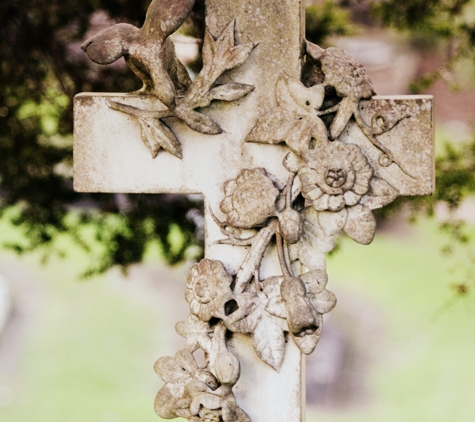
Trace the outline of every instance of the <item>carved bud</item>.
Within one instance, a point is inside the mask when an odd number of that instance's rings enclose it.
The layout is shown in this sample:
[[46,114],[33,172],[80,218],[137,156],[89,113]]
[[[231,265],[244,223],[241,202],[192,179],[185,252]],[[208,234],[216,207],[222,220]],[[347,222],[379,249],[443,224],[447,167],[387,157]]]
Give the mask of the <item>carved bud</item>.
[[280,233],[285,240],[291,244],[296,243],[301,237],[303,233],[303,220],[299,212],[290,208],[286,208],[282,213],[278,214],[279,224]]
[[233,353],[227,352],[223,352],[217,355],[216,360],[214,364],[214,368],[217,378],[222,385],[228,385],[232,386],[238,381],[240,374],[240,365],[239,361]]
[[293,152],[289,152],[285,157],[283,161],[284,166],[289,172],[293,173],[297,173],[304,167],[305,163],[305,161],[300,157],[294,153]]
[[317,330],[316,314],[314,309],[307,299],[306,296],[306,289],[304,283],[298,278],[285,276],[280,288],[281,296],[284,302],[287,312],[287,322],[291,333],[298,337],[313,333]]

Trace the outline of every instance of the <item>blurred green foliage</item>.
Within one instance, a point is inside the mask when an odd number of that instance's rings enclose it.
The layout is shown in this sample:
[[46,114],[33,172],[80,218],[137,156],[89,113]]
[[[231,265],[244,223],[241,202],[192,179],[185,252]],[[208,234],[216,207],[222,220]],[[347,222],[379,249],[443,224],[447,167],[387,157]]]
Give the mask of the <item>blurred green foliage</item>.
[[306,8],[306,38],[313,43],[325,47],[328,36],[344,36],[355,35],[358,31],[358,26],[351,21],[351,10],[344,8],[331,0],[325,0],[324,2],[312,4]]
[[451,76],[457,63],[466,58],[475,63],[475,2],[471,0],[411,0],[402,2],[397,0],[386,0],[373,3],[373,10],[376,16],[380,17],[384,26],[393,28],[410,34],[415,44],[425,45],[444,42],[445,48],[445,61],[443,65],[412,82],[410,89],[415,93],[419,93],[431,86],[434,82],[441,78],[448,81],[449,88],[457,90],[458,86],[451,81]]
[[[58,251],[55,242],[59,234],[66,233],[87,251],[91,243],[82,237],[80,228],[85,225],[94,226],[95,238],[104,246],[101,255],[93,258],[94,264],[86,271],[87,275],[104,271],[114,265],[125,267],[141,260],[149,242],[158,241],[168,262],[175,263],[184,260],[189,246],[202,244],[202,235],[196,229],[196,220],[190,210],[200,211],[202,203],[187,198],[168,195],[137,195],[77,194],[72,191],[72,107],[74,94],[85,91],[130,92],[140,87],[139,81],[126,66],[95,66],[79,48],[94,20],[128,21],[138,26],[143,20],[150,0],[132,1],[100,0],[88,1],[70,0],[66,1],[4,0],[0,4],[0,134],[0,215],[13,207],[16,211],[8,214],[12,223],[24,233],[23,241],[6,242],[9,247],[21,253],[39,249],[47,256]],[[178,247],[175,236],[170,236],[171,227],[179,227],[182,234]],[[77,218],[67,218],[73,209]],[[116,224],[111,224],[110,215],[115,215]]]

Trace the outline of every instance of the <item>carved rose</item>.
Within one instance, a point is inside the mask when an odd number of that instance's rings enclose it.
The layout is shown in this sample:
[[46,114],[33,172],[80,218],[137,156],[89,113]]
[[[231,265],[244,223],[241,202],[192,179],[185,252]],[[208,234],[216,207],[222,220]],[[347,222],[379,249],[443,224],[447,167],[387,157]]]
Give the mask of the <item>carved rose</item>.
[[233,295],[230,288],[232,281],[232,276],[227,273],[222,263],[215,260],[202,259],[199,263],[193,265],[190,270],[187,279],[185,297],[190,306],[191,312],[197,316],[203,321],[208,321],[213,317],[221,319],[225,317],[225,311],[224,309],[226,302],[232,299]]
[[358,146],[354,144],[346,144],[340,141],[335,141],[328,144],[320,144],[305,156],[307,163],[298,174],[302,184],[302,194],[313,206],[318,211],[329,210],[335,212],[339,211],[346,206],[353,206],[359,203],[361,198],[369,189],[369,183],[373,173],[372,168]]
[[225,197],[220,206],[221,211],[227,215],[227,223],[240,228],[249,228],[261,225],[270,217],[276,214],[276,209],[275,202],[279,194],[279,190],[274,185],[272,181],[267,175],[264,169],[260,168],[249,170],[242,170],[241,174],[235,179],[225,183],[223,189],[224,189]]

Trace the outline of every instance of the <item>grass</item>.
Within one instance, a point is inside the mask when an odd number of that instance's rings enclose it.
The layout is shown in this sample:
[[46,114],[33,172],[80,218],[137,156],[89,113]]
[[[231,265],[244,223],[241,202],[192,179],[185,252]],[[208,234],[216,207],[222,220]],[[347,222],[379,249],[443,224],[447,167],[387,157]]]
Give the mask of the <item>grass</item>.
[[[333,411],[308,412],[308,422],[400,422],[423,422],[473,421],[475,406],[473,395],[475,388],[475,332],[473,328],[474,317],[466,298],[444,310],[440,307],[454,294],[449,285],[456,277],[448,272],[449,263],[442,259],[439,250],[442,240],[433,223],[420,224],[408,237],[392,237],[383,233],[377,235],[372,245],[362,246],[348,240],[344,242],[342,251],[329,259],[330,290],[350,292],[337,305],[343,308],[353,293],[376,305],[381,312],[384,334],[373,344],[363,345],[369,350],[377,350],[375,361],[371,365],[368,399],[355,407]],[[23,258],[21,264],[36,276],[42,291],[40,307],[27,334],[25,346],[21,352],[18,382],[14,384],[14,400],[0,408],[0,421],[5,422],[133,422],[159,421],[152,408],[153,398],[161,383],[150,368],[157,357],[164,354],[163,322],[164,312],[151,297],[131,294],[135,286],[124,287],[113,274],[81,283],[77,279],[87,259],[69,245],[69,259],[55,259],[40,268],[37,256]],[[0,257],[4,265],[20,265],[18,259],[4,252]],[[2,236],[8,234],[9,228],[0,226]]]
[[368,344],[367,349],[377,348],[379,355],[373,365],[370,381],[370,399],[367,405],[344,412],[319,414],[318,418],[313,415],[308,419],[323,422],[360,422],[422,421],[426,422],[473,421],[475,414],[475,403],[473,399],[475,388],[475,340],[473,304],[473,296],[451,302],[454,294],[450,283],[456,280],[456,275],[449,272],[450,261],[442,259],[440,252],[442,238],[437,232],[434,224],[423,223],[408,238],[396,238],[385,235],[377,235],[373,244],[363,247],[346,240],[342,252],[329,260],[330,285],[349,290],[364,296],[377,305],[381,312],[386,333],[374,344]]
[[[54,258],[45,266],[39,266],[39,257],[31,255],[20,260],[6,253],[1,254],[2,266],[22,266],[37,279],[41,292],[40,305],[25,333],[25,343],[21,354],[18,381],[13,384],[14,394],[12,403],[0,408],[0,421],[5,422],[116,422],[129,421],[140,422],[161,420],[153,412],[153,399],[161,383],[152,368],[154,361],[160,356],[163,346],[160,332],[164,314],[152,299],[130,293],[130,287],[120,283],[118,273],[86,281],[77,281],[88,258],[69,244],[67,260]],[[6,237],[9,233],[9,228],[2,225],[0,231]]]

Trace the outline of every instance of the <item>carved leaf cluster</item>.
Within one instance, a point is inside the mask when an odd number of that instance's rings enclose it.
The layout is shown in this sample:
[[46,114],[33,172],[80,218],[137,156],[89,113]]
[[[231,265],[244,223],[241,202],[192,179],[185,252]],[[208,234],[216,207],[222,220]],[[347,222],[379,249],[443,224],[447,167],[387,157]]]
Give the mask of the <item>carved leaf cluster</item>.
[[[220,84],[215,83],[219,77],[225,72],[241,65],[246,61],[255,45],[251,43],[240,45],[235,45],[234,31],[235,21],[231,21],[217,40],[206,30],[202,53],[203,57],[203,67],[193,82],[184,84],[187,88],[183,96],[173,96],[173,101],[163,101],[160,95],[160,87],[155,87],[155,93],[162,102],[163,108],[159,110],[144,110],[124,104],[112,101],[108,103],[112,109],[126,113],[136,117],[140,127],[142,140],[154,159],[162,148],[177,157],[182,158],[181,144],[174,133],[163,119],[170,117],[177,117],[193,130],[204,134],[215,135],[222,132],[220,126],[205,114],[198,110],[209,106],[212,101],[225,101],[230,102],[242,98],[253,90],[254,86],[231,81]],[[162,63],[157,62],[156,65],[159,69]],[[169,78],[164,75],[164,80],[168,80]],[[170,87],[170,92],[175,92]],[[182,73],[187,71],[183,69]]]
[[[177,331],[188,339],[186,348],[178,351],[174,357],[163,357],[157,360],[155,367],[156,372],[165,383],[157,394],[155,401],[155,411],[161,417],[167,419],[182,417],[194,422],[213,420],[227,422],[250,422],[249,416],[238,406],[232,389],[240,377],[240,365],[238,359],[226,349],[226,329],[221,321],[211,331],[208,324],[204,325],[196,318],[190,315],[187,321],[177,324]],[[199,367],[192,353],[198,345],[203,345],[206,358],[204,366]]]

